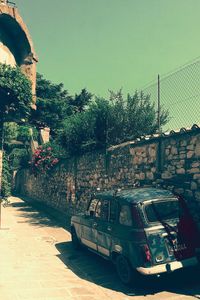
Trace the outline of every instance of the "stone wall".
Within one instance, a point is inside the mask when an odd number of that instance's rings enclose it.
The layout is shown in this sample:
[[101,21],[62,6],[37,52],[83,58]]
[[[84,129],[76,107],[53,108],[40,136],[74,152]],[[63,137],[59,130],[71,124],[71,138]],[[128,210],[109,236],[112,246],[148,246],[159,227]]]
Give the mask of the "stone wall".
[[79,157],[63,162],[48,175],[40,175],[36,177],[30,174],[28,170],[21,170],[16,177],[16,186],[17,192],[21,194],[42,202],[64,213],[71,213],[74,211],[84,210],[87,206],[91,193],[95,191],[97,187],[104,189],[133,187],[138,181],[142,185],[160,185],[171,189],[187,198],[192,209],[197,212],[196,217],[199,218],[200,198],[200,127],[195,127],[191,130],[185,131],[181,131],[177,133],[173,132],[167,136],[165,135],[151,137],[148,139],[126,143],[112,147],[105,153],[89,153]]

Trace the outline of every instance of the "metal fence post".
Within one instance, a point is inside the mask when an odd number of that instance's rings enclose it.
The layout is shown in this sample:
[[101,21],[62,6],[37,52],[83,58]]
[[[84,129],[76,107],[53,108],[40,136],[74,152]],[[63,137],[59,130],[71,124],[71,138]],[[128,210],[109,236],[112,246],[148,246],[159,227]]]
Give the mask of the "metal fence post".
[[157,115],[158,121],[158,133],[161,133],[161,113],[160,98],[160,76],[158,73],[158,117]]

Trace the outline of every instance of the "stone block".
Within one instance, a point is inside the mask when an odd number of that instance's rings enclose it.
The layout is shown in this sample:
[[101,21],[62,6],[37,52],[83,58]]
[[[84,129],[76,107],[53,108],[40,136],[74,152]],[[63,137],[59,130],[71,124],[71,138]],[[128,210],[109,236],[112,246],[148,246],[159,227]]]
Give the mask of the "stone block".
[[194,193],[196,200],[200,201],[200,191],[197,191]]
[[196,182],[194,181],[192,181],[191,184],[191,190],[197,190],[198,187]]
[[180,154],[179,157],[181,159],[185,159],[186,157],[186,153],[182,154]]
[[152,158],[156,157],[156,149],[154,148],[149,148],[149,153],[150,157],[154,157]]
[[168,164],[167,169],[169,172],[175,171],[175,166],[169,165]]
[[190,151],[187,153],[187,157],[188,159],[193,157],[194,155],[194,151]]
[[171,149],[171,154],[173,155],[177,155],[178,153],[178,152],[177,148],[173,146]]
[[145,173],[140,173],[139,175],[139,179],[142,180],[146,179],[145,178]]
[[193,137],[191,137],[190,144],[196,144],[197,140],[197,137],[195,136]]
[[151,170],[153,173],[156,173],[156,169],[157,171],[156,167],[152,167]]
[[152,157],[148,158],[148,161],[146,161],[150,164],[154,163],[156,161],[156,157]]
[[139,174],[135,174],[135,179],[138,180],[140,179],[140,175]]
[[186,173],[184,168],[180,168],[176,170],[176,173],[179,174],[185,174]]
[[194,146],[195,145],[191,144],[187,146],[186,149],[189,150],[195,151],[194,150]]
[[199,179],[200,179],[200,174],[194,174],[193,177],[194,180]]
[[199,171],[199,168],[193,168],[191,169],[187,172],[191,174],[195,173],[199,173],[200,169]]
[[131,155],[135,155],[135,148],[130,148],[129,151]]
[[178,142],[174,139],[171,139],[170,141],[171,145],[176,145],[177,143]]
[[168,179],[172,178],[172,174],[169,172],[164,172],[161,176],[162,179]]
[[198,160],[197,162],[193,162],[191,165],[192,168],[195,168],[200,167],[200,162]]
[[195,156],[200,157],[200,143],[196,145],[195,150]]
[[187,141],[185,140],[181,140],[180,142],[180,146],[183,147],[187,145]]
[[154,174],[151,172],[147,172],[146,174],[146,178],[150,180],[153,180],[154,178]]
[[168,156],[170,152],[170,149],[166,148],[168,149],[165,149],[165,155]]

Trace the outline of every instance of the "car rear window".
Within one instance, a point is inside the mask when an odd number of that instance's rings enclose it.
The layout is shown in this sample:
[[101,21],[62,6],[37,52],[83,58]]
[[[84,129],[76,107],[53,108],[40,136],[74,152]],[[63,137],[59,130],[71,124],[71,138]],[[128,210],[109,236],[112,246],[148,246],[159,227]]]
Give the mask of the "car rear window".
[[181,210],[179,202],[177,199],[170,199],[172,200],[154,201],[153,201],[147,204],[145,204],[145,213],[148,220],[148,222],[159,222],[160,220],[163,221],[175,219],[179,219],[181,212]]

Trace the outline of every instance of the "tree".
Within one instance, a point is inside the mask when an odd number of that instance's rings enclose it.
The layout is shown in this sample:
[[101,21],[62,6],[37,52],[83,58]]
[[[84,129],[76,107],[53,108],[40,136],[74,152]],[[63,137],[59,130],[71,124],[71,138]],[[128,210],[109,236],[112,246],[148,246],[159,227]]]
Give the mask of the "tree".
[[37,126],[35,127],[42,128],[47,127],[51,128],[51,133],[55,134],[56,130],[60,129],[62,126],[63,119],[67,116],[72,114],[72,110],[69,105],[69,100],[70,96],[68,94],[67,90],[65,90],[62,83],[58,84],[53,84],[50,80],[46,80],[41,74],[37,73],[37,81],[36,92],[37,100],[36,104],[38,109],[32,111],[31,122],[33,124]]
[[[147,135],[155,133],[158,128],[156,110],[153,103],[151,103],[150,96],[137,91],[132,95],[129,94],[125,99],[121,90],[116,93],[110,91],[110,99],[97,98],[89,104],[86,111],[72,116],[65,122],[63,130],[60,134],[60,140],[62,144],[68,152],[73,153],[76,148],[76,153],[80,153],[87,144],[97,148],[105,148],[111,145],[118,144],[129,140],[133,140],[143,135]],[[161,116],[161,124],[165,125],[168,119],[168,112],[162,109]]]
[[44,76],[39,73],[37,73],[36,82],[36,96],[41,99],[62,99],[66,100],[68,97],[68,91],[64,89],[64,87],[63,83],[57,84],[53,83],[49,80],[45,79]]
[[21,118],[25,119],[30,115],[32,100],[31,83],[18,67],[14,68],[8,65],[0,64],[0,99],[1,97],[0,106],[0,112],[1,120],[8,121],[12,121],[17,120],[18,122]]
[[41,74],[37,73],[37,85],[36,89],[37,103],[37,110],[32,111],[32,123],[40,128],[49,127],[51,130],[51,135],[55,138],[60,130],[61,132],[64,125],[63,125],[67,118],[73,114],[83,112],[93,96],[84,88],[80,93],[75,95],[74,97],[69,95],[67,90],[64,89],[64,85],[62,83],[58,84],[53,83],[49,80],[45,79]]
[[[10,66],[4,64],[0,64],[0,119],[0,137],[1,151],[3,154],[3,147],[4,137],[3,132],[4,126],[4,122],[14,121],[17,122],[21,121],[22,118],[26,120],[29,116],[31,111],[32,97],[31,83],[25,75],[21,71],[18,67],[14,68]],[[5,153],[3,160],[4,160],[3,169],[3,177],[2,174],[2,159],[0,162],[0,194],[6,197],[9,193],[8,190],[10,190],[9,185],[10,176],[9,173],[9,162]]]
[[86,89],[82,89],[80,93],[81,94],[75,94],[75,96],[69,99],[69,103],[73,108],[74,113],[80,113],[86,110],[86,109],[90,102],[92,98],[92,94],[87,91]]
[[[155,133],[158,129],[157,114],[154,103],[151,102],[150,95],[145,95],[142,91],[140,92],[136,91],[133,95],[128,94],[126,102],[126,118],[125,133],[125,137],[127,140],[134,139],[143,135],[147,135]],[[167,110],[161,109],[161,126],[165,125],[168,121],[169,114]]]
[[87,148],[88,144],[92,144],[95,142],[93,128],[94,130],[94,128],[92,116],[88,111],[86,112],[78,113],[73,115],[67,119],[65,120],[63,130],[59,133],[59,137],[58,140],[67,152],[69,155],[78,154],[82,152],[83,148]]

